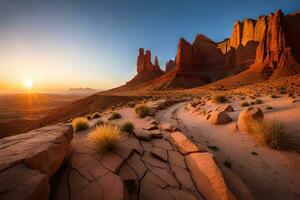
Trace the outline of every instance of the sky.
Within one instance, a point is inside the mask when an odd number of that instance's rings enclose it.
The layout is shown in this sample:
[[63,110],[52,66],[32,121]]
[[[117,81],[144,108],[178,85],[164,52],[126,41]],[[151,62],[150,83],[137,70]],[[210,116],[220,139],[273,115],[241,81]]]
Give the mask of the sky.
[[234,21],[246,18],[256,18],[260,15],[267,14],[281,8],[284,13],[291,13],[300,10],[300,0],[294,0],[210,0],[206,1],[198,0],[107,0],[0,0],[0,91],[18,91],[23,89],[23,81],[28,79],[32,81],[36,90],[43,91],[61,91],[76,87],[90,87],[96,89],[107,89],[121,85],[132,78],[136,73],[136,60],[139,48],[151,49],[152,59],[157,55],[161,66],[164,70],[166,61],[175,57],[179,38],[183,37],[192,42],[197,34],[203,34],[216,41],[221,41],[225,38],[230,37]]

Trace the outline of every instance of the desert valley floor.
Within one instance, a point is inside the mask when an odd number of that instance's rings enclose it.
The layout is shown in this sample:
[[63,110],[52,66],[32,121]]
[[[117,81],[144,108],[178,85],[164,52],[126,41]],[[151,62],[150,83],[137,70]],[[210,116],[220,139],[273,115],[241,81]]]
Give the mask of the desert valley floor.
[[[0,199],[23,199],[24,195],[32,196],[32,199],[43,199],[48,192],[52,199],[181,199],[299,199],[300,175],[300,156],[299,151],[300,137],[300,88],[299,75],[274,81],[228,89],[212,89],[188,90],[172,95],[159,92],[147,97],[140,97],[128,98],[117,106],[113,104],[99,112],[99,118],[90,117],[93,112],[84,115],[89,118],[89,129],[75,132],[70,127],[70,120],[57,124],[34,130],[27,133],[0,139],[0,180],[8,184],[2,184]],[[276,120],[282,122],[291,134],[289,146],[285,149],[273,149],[262,142],[260,138],[248,131],[241,130],[246,121],[240,123],[241,113],[248,111],[253,118],[261,111],[263,115],[263,120],[268,121]],[[87,135],[97,127],[104,123],[114,124],[120,126],[129,120],[134,126],[134,133],[124,133],[116,149],[105,153],[100,152]],[[153,111],[154,115],[141,118],[135,113],[135,108],[139,105],[146,105]],[[226,96],[228,102],[214,102],[214,94]],[[104,98],[112,99],[111,92],[102,94]],[[110,118],[116,113],[120,114],[120,118]]]

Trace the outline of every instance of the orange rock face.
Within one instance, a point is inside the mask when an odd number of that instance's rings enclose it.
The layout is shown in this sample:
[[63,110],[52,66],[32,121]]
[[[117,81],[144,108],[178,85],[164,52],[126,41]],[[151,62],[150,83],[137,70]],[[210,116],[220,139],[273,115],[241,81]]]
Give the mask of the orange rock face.
[[243,25],[242,40],[242,45],[246,46],[247,42],[255,40],[254,39],[254,34],[255,22],[257,21],[250,19],[246,19],[243,21]]
[[240,21],[236,21],[238,22],[235,22],[233,28],[232,35],[230,39],[230,46],[235,47],[233,48],[237,48],[240,45],[241,41],[242,34],[243,28],[243,26],[241,22]]
[[151,54],[150,50],[146,50],[146,52],[144,55],[144,49],[142,48],[139,49],[139,54],[137,60],[137,75],[130,81],[125,84],[128,85],[133,85],[145,82],[157,77],[163,74],[163,71],[160,69],[157,56],[155,58],[155,65],[152,64],[151,59]]
[[[193,43],[191,44],[182,38],[179,40],[177,53],[175,61],[170,60],[166,65],[166,74],[153,81],[155,89],[172,88],[186,88],[198,86],[212,82],[241,72],[248,69],[251,65],[251,70],[261,73],[267,78],[276,78],[299,73],[300,69],[299,60],[300,62],[300,12],[292,15],[285,16],[280,9],[274,14],[272,13],[268,16],[261,16],[256,19],[246,19],[241,22],[238,21],[234,23],[232,34],[230,38],[218,43],[215,42],[203,35],[197,35]],[[151,52],[147,50],[144,56],[144,49],[140,49],[137,64],[137,68],[138,74],[135,78],[135,83],[141,82],[155,78],[163,74],[159,67],[158,60],[156,56],[154,66],[151,62]]]
[[176,62],[170,59],[166,64],[166,72],[168,72],[174,69],[175,69],[176,65]]

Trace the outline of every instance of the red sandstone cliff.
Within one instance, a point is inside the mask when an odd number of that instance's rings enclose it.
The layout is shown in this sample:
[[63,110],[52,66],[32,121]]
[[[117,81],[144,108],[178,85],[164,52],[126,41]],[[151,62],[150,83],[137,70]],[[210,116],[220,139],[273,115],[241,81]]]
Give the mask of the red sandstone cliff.
[[[134,79],[127,83],[127,85],[145,82],[151,80],[151,86],[155,89],[180,88],[186,88],[198,86],[219,80],[226,77],[235,75],[238,81],[239,73],[243,72],[240,79],[247,79],[246,74],[255,73],[260,77],[275,79],[281,77],[300,73],[300,69],[299,65],[300,61],[300,13],[285,16],[280,9],[274,14],[272,13],[268,16],[260,16],[257,20],[251,19],[246,19],[241,22],[238,21],[234,23],[232,34],[230,38],[218,43],[216,43],[203,35],[198,35],[192,44],[181,38],[179,43],[175,62],[171,60],[166,64],[166,73],[164,74],[160,69],[157,57],[155,59],[155,64],[151,64],[151,54],[148,50],[144,56],[144,49],[140,49],[137,65],[137,69],[138,73]],[[252,74],[248,77],[256,76]]]

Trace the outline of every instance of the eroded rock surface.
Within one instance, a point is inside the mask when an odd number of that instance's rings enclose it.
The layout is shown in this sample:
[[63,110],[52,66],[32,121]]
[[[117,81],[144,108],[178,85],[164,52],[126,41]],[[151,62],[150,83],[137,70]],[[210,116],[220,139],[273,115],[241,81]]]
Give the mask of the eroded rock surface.
[[50,188],[49,181],[58,170],[70,154],[70,144],[73,133],[71,126],[59,124],[54,126],[50,126],[31,131],[27,133],[4,138],[0,140],[0,199],[48,199]]

